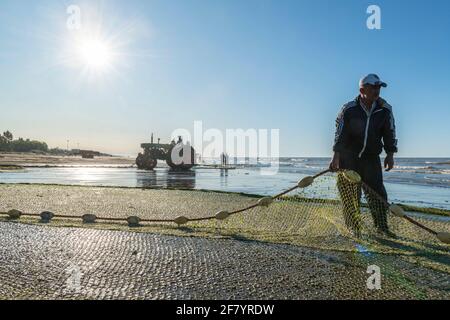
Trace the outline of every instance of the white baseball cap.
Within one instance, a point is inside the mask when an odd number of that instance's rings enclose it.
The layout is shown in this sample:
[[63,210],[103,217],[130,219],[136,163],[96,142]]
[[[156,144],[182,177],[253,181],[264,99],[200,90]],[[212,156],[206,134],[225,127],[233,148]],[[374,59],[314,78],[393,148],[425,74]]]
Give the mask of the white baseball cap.
[[359,83],[360,87],[363,87],[368,84],[371,85],[378,85],[385,88],[387,85],[385,82],[381,81],[378,75],[374,74],[369,74],[361,79]]

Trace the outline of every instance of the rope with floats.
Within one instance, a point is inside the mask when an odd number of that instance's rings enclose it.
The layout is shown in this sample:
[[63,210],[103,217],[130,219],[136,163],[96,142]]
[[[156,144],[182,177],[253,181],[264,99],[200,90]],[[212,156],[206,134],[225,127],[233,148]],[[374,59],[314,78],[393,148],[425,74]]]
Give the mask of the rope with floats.
[[[304,189],[312,185],[316,179],[331,172],[342,173],[346,179],[352,183],[360,185],[369,190],[383,203],[394,216],[401,218],[429,233],[445,244],[450,244],[450,233],[446,232],[438,232],[429,228],[407,215],[403,209],[398,205],[389,203],[365,183],[362,180],[359,174],[351,170],[342,170],[334,171],[329,169],[312,176],[308,176],[299,181],[298,184],[280,193],[270,197],[263,197],[253,204],[237,210],[231,211],[222,210],[210,216],[199,218],[189,218],[184,216],[180,216],[174,219],[142,219],[137,216],[131,216],[125,219],[124,218],[98,217],[92,214],[86,214],[81,216],[83,223],[88,224],[95,223],[96,221],[119,222],[127,221],[130,227],[138,227],[141,223],[174,223],[180,226],[184,225],[190,222],[196,222],[212,220],[222,221],[234,215],[248,211],[254,208],[261,207],[268,208],[275,200],[279,200],[284,196],[298,189]],[[12,209],[7,214],[11,220],[18,220],[21,216],[28,217],[39,217],[44,222],[49,222],[54,218],[76,219],[81,217],[65,215],[57,215],[51,212],[46,211],[39,214],[24,213],[18,210]]]

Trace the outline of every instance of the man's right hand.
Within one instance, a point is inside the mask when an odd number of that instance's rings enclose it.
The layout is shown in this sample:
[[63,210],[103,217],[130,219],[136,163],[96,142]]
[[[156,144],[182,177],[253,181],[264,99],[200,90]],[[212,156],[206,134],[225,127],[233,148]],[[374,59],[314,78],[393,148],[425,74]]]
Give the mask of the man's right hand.
[[332,160],[329,167],[331,171],[338,171],[340,167],[339,162],[340,164],[340,156],[338,152],[335,152]]

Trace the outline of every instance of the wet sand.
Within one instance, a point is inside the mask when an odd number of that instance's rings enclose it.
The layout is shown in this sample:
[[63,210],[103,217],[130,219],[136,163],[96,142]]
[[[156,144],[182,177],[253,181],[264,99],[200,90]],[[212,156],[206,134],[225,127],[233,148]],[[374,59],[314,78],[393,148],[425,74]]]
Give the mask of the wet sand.
[[73,228],[57,228],[0,222],[0,299],[225,299],[415,299],[423,297],[432,298],[445,298],[445,289],[443,285],[432,287],[419,287],[414,290],[405,290],[389,279],[383,280],[382,290],[368,290],[366,284],[367,276],[366,267],[356,266],[354,257],[347,253],[326,252],[285,245],[279,245],[250,241],[177,237],[162,235]]
[[[128,188],[85,187],[37,185],[0,185],[0,212],[16,209],[36,214],[46,210],[79,218],[75,220],[56,219],[47,225],[37,219],[24,217],[17,221],[11,221],[4,215],[0,215],[0,297],[6,299],[294,299],[449,299],[448,251],[425,237],[419,248],[396,243],[403,255],[354,252],[354,242],[345,235],[337,234],[334,226],[342,225],[341,221],[319,220],[321,210],[336,209],[325,204],[310,206],[311,212],[304,211],[304,204],[293,203],[274,204],[271,210],[263,209],[246,214],[222,225],[213,222],[199,227],[194,224],[178,227],[172,223],[131,228],[124,221],[129,215],[173,219],[182,214],[189,217],[202,217],[223,209],[235,209],[256,202],[257,198],[239,194],[178,190],[155,190]],[[382,290],[368,290],[366,285],[368,265],[378,264],[384,273]],[[100,222],[93,225],[83,225],[79,217],[85,213],[125,219],[121,224]],[[75,290],[69,286],[67,270],[74,265],[82,271],[81,287]],[[423,244],[434,247],[432,254],[424,257],[430,268],[416,262],[427,251]],[[300,209],[298,218],[287,213],[295,209]],[[449,226],[436,220],[436,228]],[[239,225],[245,226],[245,230],[235,229]],[[325,232],[324,236],[313,237],[321,232]],[[420,235],[413,229],[415,239]]]

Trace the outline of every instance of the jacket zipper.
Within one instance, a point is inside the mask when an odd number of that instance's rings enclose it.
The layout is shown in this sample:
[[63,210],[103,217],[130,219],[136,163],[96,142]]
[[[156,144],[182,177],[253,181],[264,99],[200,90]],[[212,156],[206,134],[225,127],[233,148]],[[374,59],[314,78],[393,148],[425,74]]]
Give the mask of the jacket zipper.
[[365,150],[367,145],[368,131],[370,123],[371,115],[372,117],[372,113],[371,111],[368,115],[367,120],[365,131],[365,135],[363,149],[361,151],[359,155],[359,158],[361,158]]

